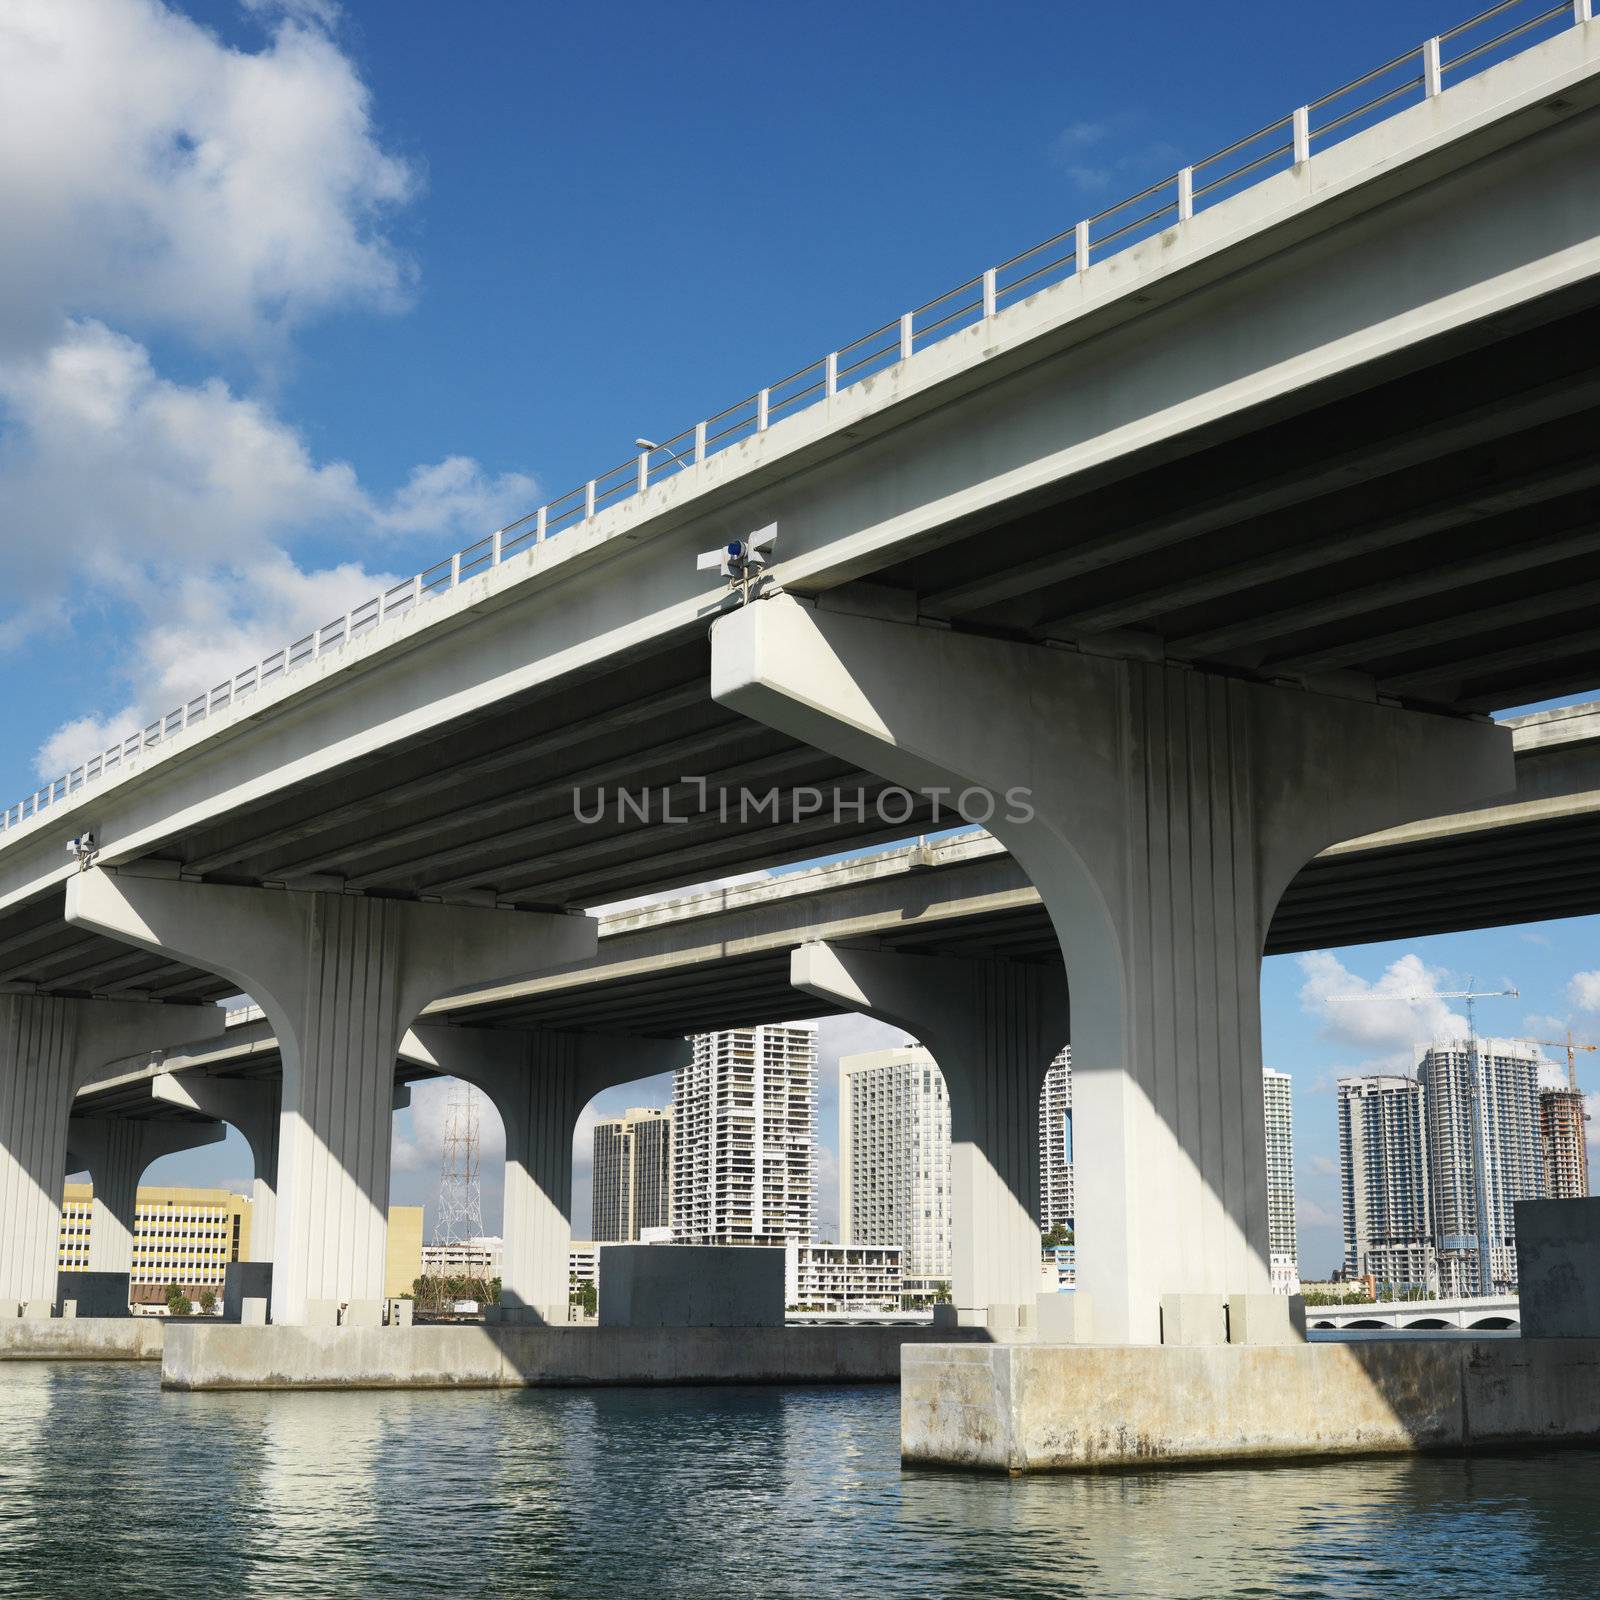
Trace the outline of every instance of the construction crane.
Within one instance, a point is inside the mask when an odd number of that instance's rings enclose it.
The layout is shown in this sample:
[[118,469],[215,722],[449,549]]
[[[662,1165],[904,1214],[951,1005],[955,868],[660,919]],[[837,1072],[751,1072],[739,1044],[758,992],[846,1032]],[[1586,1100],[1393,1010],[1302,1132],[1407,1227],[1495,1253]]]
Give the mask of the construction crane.
[[1465,1002],[1468,1026],[1468,1092],[1474,1153],[1474,1204],[1477,1235],[1479,1294],[1493,1294],[1494,1284],[1487,1187],[1488,1146],[1481,1082],[1481,1067],[1475,1018],[1475,1001],[1486,998],[1519,998],[1519,991],[1515,986],[1499,991],[1476,991],[1469,976],[1466,990],[1390,995],[1370,990],[1364,993],[1328,997],[1335,1002],[1378,999],[1415,1003],[1433,1000],[1461,1000]]
[[1523,1041],[1539,1046],[1565,1050],[1567,1062],[1567,1074],[1568,1088],[1577,1090],[1575,1058],[1579,1050],[1591,1052],[1600,1050],[1600,1044],[1575,1040],[1569,1027],[1564,1041],[1529,1039]]

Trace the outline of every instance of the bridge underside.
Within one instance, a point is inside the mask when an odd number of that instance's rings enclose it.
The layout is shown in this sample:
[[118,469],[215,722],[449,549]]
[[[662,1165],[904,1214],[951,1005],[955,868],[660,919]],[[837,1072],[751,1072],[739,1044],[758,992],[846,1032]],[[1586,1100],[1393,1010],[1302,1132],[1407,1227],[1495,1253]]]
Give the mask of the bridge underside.
[[[1600,410],[1600,314],[1588,285],[1498,319],[1399,358],[1230,419],[1226,437],[1200,431],[1007,509],[1006,521],[945,527],[912,557],[855,573],[818,601],[1056,645],[1189,661],[1209,671],[1345,687],[1432,709],[1477,714],[1600,684],[1597,565]],[[909,836],[932,822],[926,805],[874,815],[883,780],[719,708],[708,696],[709,647],[702,624],[634,659],[491,710],[189,834],[157,855],[171,871],[209,881],[344,889],[380,896],[545,908],[585,907]],[[1572,820],[1362,862],[1322,860],[1305,869],[1285,898],[1269,949],[1287,950],[1596,910],[1589,824]],[[0,980],[60,992],[206,999],[227,991],[214,977],[61,926],[58,901],[16,916],[0,954]],[[775,821],[761,798],[807,785],[848,805]],[[648,820],[618,800],[618,789],[649,796]],[[848,804],[865,795],[864,821]]]

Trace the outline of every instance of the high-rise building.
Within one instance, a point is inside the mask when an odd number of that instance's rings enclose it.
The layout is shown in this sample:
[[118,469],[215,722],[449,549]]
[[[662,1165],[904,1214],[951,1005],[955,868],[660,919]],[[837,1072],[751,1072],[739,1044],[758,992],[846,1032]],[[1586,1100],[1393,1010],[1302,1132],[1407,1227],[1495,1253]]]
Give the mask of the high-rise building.
[[1295,1294],[1299,1287],[1293,1139],[1292,1080],[1289,1074],[1263,1067],[1263,1096],[1265,1125],[1269,1255],[1272,1286],[1277,1293]]
[[1438,1263],[1432,1240],[1428,1154],[1422,1086],[1416,1079],[1398,1075],[1367,1075],[1339,1080],[1339,1139],[1345,1276],[1368,1275],[1397,1292],[1415,1289],[1432,1290],[1438,1287]]
[[1072,1095],[1071,1052],[1068,1046],[1056,1056],[1046,1074],[1039,1104],[1039,1222],[1042,1232],[1048,1233],[1058,1225],[1069,1228],[1075,1227],[1075,1206],[1072,1160]]
[[1485,1164],[1484,1178],[1492,1283],[1480,1284],[1477,1194],[1478,1153],[1472,1110],[1472,1075],[1469,1050],[1464,1040],[1423,1050],[1416,1073],[1423,1092],[1430,1186],[1429,1208],[1439,1259],[1440,1292],[1446,1297],[1507,1292],[1516,1289],[1514,1206],[1517,1200],[1539,1198],[1543,1183],[1538,1094],[1539,1048],[1522,1040],[1482,1039],[1478,1045]]
[[693,1243],[812,1242],[815,1230],[816,1025],[812,1022],[739,1028],[694,1037],[692,1061],[675,1074],[673,1107],[671,1225],[674,1241]]
[[592,1215],[594,1240],[605,1242],[631,1242],[639,1240],[644,1229],[671,1225],[672,1147],[672,1109],[630,1108],[622,1116],[597,1122],[593,1137]]
[[1544,1198],[1586,1198],[1589,1193],[1589,1172],[1585,1126],[1587,1119],[1582,1092],[1564,1085],[1541,1086],[1539,1098],[1539,1117]]
[[906,1294],[925,1296],[950,1278],[950,1108],[944,1080],[928,1051],[918,1045],[847,1056],[840,1061],[840,1219],[843,1244],[900,1249]]

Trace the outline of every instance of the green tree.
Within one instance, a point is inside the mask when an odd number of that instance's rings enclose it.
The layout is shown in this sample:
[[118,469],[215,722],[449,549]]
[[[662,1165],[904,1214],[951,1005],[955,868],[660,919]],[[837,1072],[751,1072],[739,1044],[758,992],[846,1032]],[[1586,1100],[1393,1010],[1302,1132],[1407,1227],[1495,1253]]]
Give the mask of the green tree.
[[200,1310],[207,1315],[213,1314],[216,1306],[216,1296],[213,1290],[208,1287],[202,1291],[199,1301]]
[[1072,1245],[1074,1241],[1073,1231],[1064,1223],[1057,1221],[1048,1232],[1042,1235],[1042,1245],[1046,1248]]
[[571,1287],[570,1303],[580,1308],[586,1316],[594,1316],[597,1311],[597,1286],[592,1282],[584,1282]]
[[193,1304],[177,1283],[171,1283],[167,1290],[167,1307],[169,1315],[184,1317],[193,1315]]

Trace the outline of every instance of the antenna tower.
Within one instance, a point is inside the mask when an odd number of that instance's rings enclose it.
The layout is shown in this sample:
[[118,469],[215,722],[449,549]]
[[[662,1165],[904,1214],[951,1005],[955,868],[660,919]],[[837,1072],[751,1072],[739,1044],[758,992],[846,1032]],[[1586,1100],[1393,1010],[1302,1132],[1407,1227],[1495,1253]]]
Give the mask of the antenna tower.
[[478,1092],[472,1086],[457,1079],[449,1098],[443,1142],[438,1203],[431,1243],[437,1247],[460,1247],[484,1234],[481,1200]]

